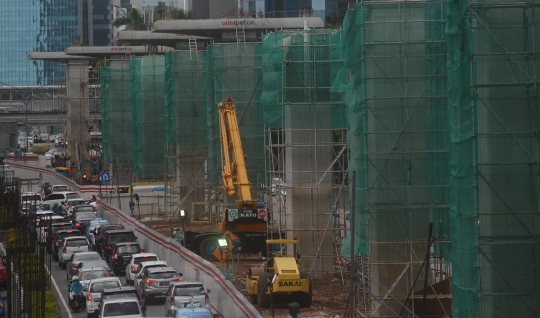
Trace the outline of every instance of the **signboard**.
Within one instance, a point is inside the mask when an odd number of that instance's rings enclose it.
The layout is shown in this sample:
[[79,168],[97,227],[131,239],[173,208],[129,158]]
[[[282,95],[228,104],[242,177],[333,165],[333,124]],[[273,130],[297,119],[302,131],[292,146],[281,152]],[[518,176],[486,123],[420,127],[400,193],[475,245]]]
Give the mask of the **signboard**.
[[111,179],[110,181],[110,173],[108,172],[101,172],[101,176],[100,179],[102,183],[110,183]]
[[225,279],[227,280],[232,280],[234,276],[233,273],[233,269],[231,268],[227,268],[225,269],[224,270]]
[[117,190],[117,193],[130,193],[130,186],[119,186]]

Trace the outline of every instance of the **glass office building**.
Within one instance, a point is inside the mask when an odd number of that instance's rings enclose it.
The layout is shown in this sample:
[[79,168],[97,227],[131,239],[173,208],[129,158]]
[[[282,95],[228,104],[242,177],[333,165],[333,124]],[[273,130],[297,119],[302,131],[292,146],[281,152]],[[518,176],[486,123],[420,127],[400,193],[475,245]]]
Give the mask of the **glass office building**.
[[61,64],[56,62],[30,61],[27,57],[29,53],[38,51],[45,52],[56,52],[63,51],[73,43],[77,42],[78,32],[78,0],[1,0],[0,21],[0,86],[52,85],[65,83],[65,67]]

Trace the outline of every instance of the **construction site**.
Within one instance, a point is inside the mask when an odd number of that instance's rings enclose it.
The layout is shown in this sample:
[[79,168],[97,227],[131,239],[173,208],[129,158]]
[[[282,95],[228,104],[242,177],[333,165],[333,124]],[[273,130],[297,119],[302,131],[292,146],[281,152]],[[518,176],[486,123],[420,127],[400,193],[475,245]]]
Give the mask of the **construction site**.
[[[90,76],[86,66],[96,57],[67,57],[65,94],[51,89],[42,94],[61,94],[51,107],[67,109],[67,118],[51,119],[51,123],[64,125],[70,133],[69,153],[74,164],[92,153],[101,159],[103,169],[111,173],[113,186],[163,185],[163,192],[141,194],[141,212],[164,224],[178,224],[183,210],[191,222],[214,232],[223,209],[237,205],[222,188],[223,157],[217,104],[231,97],[234,101],[252,195],[267,205],[269,232],[290,239],[297,236],[301,271],[320,281],[338,279],[349,296],[336,304],[336,314],[359,317],[540,317],[540,127],[536,43],[540,43],[540,4],[534,0],[460,1],[372,1],[351,4],[340,29],[317,28],[287,29],[264,32],[254,41],[245,40],[249,30],[236,29],[234,42],[207,41],[202,49],[193,38],[186,40],[186,50],[146,51],[136,56],[128,51],[101,61]],[[88,124],[101,132],[102,146],[92,152]],[[30,100],[18,91],[19,108],[30,107]]]

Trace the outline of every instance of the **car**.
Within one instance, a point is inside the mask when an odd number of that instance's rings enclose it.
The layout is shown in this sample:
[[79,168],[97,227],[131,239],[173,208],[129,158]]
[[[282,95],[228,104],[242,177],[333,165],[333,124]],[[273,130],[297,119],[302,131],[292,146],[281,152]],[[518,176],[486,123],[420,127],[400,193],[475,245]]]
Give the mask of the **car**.
[[139,277],[146,268],[164,268],[168,267],[167,261],[159,260],[157,261],[145,261],[140,263],[137,268],[135,275],[133,275],[134,279],[130,282],[135,286],[138,286],[141,279]]
[[77,252],[86,251],[91,251],[91,247],[86,237],[82,236],[74,236],[65,238],[59,246],[58,256],[59,260],[58,259],[59,264],[62,268],[66,268],[66,264],[71,257],[73,253]]
[[202,282],[172,282],[169,287],[166,293],[165,304],[165,310],[166,316],[173,316],[177,309],[185,308],[189,306],[210,308],[210,303],[209,296],[210,290],[206,288]]
[[[158,256],[154,253],[140,253],[133,255],[128,263],[125,268],[126,285],[132,285],[135,279],[137,273],[138,265],[143,262],[159,261]],[[165,267],[167,265],[164,261]]]
[[86,236],[89,240],[93,248],[94,251],[95,249],[95,236],[94,234],[97,228],[101,226],[105,226],[110,224],[108,220],[100,219],[102,218],[98,217],[96,219],[90,222],[88,227],[86,230]]
[[65,221],[64,217],[59,215],[53,215],[49,216],[46,216],[41,218],[39,224],[39,228],[37,229],[38,233],[38,240],[41,245],[45,245],[49,239],[51,227],[53,223]]
[[21,203],[28,202],[37,202],[41,201],[41,198],[39,194],[34,192],[26,192],[21,194]]
[[68,210],[68,215],[71,215],[74,207],[78,205],[85,204],[87,201],[85,199],[81,198],[76,198],[72,199],[68,199],[67,201],[65,201],[67,212]]
[[[82,261],[77,264],[73,263],[71,267],[75,270],[70,271],[66,271],[66,279],[71,282],[72,278],[76,274],[78,270],[82,269],[91,268],[96,268],[100,267],[107,271],[109,276],[111,277],[115,276],[113,272],[110,268],[106,261],[102,260],[90,260],[88,261]],[[71,272],[72,276],[69,276]]]
[[111,230],[125,229],[124,225],[120,224],[108,224],[110,225],[106,225],[98,227],[94,232],[95,250],[101,253],[102,253],[101,249],[102,241],[103,236],[104,238],[105,233]]
[[99,315],[98,318],[118,317],[131,318],[144,317],[144,312],[146,309],[145,305],[141,306],[135,299],[113,299],[102,302],[102,306],[99,310],[98,308],[95,313]]
[[71,215],[72,219],[75,219],[81,214],[93,213],[94,215],[97,213],[97,209],[93,206],[89,204],[83,203],[85,204],[80,204],[76,206],[73,207]]
[[88,267],[84,268],[82,267],[77,269],[75,272],[74,276],[79,276],[80,282],[84,287],[85,291],[84,295],[86,296],[86,290],[91,280],[95,278],[110,277],[114,277],[106,267],[100,266],[95,266],[97,267],[91,266],[93,267]]
[[69,260],[66,263],[66,265],[67,277],[71,278],[74,274],[76,269],[78,268],[78,264],[82,262],[89,262],[87,261],[93,262],[104,261],[98,253],[91,251],[93,252],[83,252],[73,253]]
[[[53,185],[52,188],[52,193],[59,192],[70,192],[70,190],[67,185]],[[49,151],[54,150],[57,152],[59,152],[55,149],[52,149]]]
[[113,252],[109,259],[109,263],[115,272],[115,274],[121,272],[125,271],[126,266],[130,261],[132,255],[135,254],[141,253],[142,250],[138,242],[122,242],[120,243],[115,243],[113,246]]
[[38,201],[40,202],[32,202],[31,205],[31,210],[29,210],[33,213],[39,210],[45,211],[46,210],[51,210],[52,212],[52,206],[50,203],[46,202]]
[[101,296],[104,289],[113,288],[122,286],[120,279],[117,277],[104,277],[100,278],[95,278],[88,282],[86,289],[86,303],[87,317],[91,318],[95,317],[94,311],[99,308],[99,304],[101,300]]
[[53,148],[46,152],[45,152],[44,156],[46,160],[51,160],[56,155],[60,155],[60,154],[57,149],[56,149]]
[[207,308],[203,307],[190,307],[192,306],[176,310],[174,317],[177,318],[217,318],[222,317],[218,314],[212,314],[211,310]]
[[121,230],[111,230],[105,232],[102,238],[102,246],[101,250],[102,252],[102,256],[106,259],[112,255],[113,251],[113,244],[117,243],[126,242],[133,242],[137,240],[136,236],[132,230],[125,229]]
[[137,300],[140,305],[144,305],[144,302],[138,290],[131,286],[123,286],[121,287],[104,289],[102,292],[101,302],[98,304],[98,308],[101,309],[104,302],[109,300],[118,299],[132,299]]
[[42,201],[51,202],[55,202],[64,201],[77,198],[81,198],[79,194],[75,192],[55,192],[57,193],[52,193],[44,197]]
[[55,237],[57,232],[61,230],[65,230],[74,229],[74,225],[70,222],[66,222],[64,219],[63,221],[52,223],[49,228],[47,237],[46,242],[46,248],[48,253],[51,254],[53,253],[53,241]]
[[80,236],[82,235],[78,230],[74,229],[68,229],[64,230],[58,230],[56,233],[54,238],[52,239],[51,246],[53,258],[56,261],[58,261],[58,249],[60,245],[64,238],[69,237],[76,236]]
[[88,211],[81,211],[76,214],[76,215],[72,220],[75,226],[75,228],[79,229],[82,233],[85,233],[86,229],[89,225],[91,221],[96,220],[96,216],[97,215],[92,212]]
[[146,268],[139,276],[140,279],[137,287],[141,296],[146,303],[147,299],[161,298],[165,297],[170,284],[172,282],[182,281],[183,274],[177,272],[175,268],[171,267],[165,267],[163,268]]
[[31,215],[32,219],[32,223],[34,226],[34,228],[37,232],[40,225],[41,219],[44,218],[54,215],[54,212],[49,210],[43,210],[45,211],[39,210],[37,211]]

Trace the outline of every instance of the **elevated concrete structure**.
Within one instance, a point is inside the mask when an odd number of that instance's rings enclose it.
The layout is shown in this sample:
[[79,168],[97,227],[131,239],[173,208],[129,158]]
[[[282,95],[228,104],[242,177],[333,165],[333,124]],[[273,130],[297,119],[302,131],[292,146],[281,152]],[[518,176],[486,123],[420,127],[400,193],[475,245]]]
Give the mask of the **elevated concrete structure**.
[[141,43],[157,46],[163,46],[173,48],[176,50],[181,50],[190,51],[190,42],[196,44],[197,50],[204,50],[207,46],[213,42],[213,39],[208,37],[201,37],[177,34],[161,33],[156,33],[148,31],[120,31],[116,37],[116,44]]
[[129,60],[134,56],[161,55],[168,51],[173,50],[169,47],[160,47],[152,45],[146,46],[108,46],[85,47],[73,46],[66,49],[64,53],[69,56],[89,56],[96,59],[105,59],[110,60],[108,66],[118,68],[125,68],[129,67]]
[[183,34],[187,35],[209,37],[221,42],[252,41],[258,41],[263,34],[280,30],[289,29],[304,29],[305,25],[311,29],[325,27],[322,19],[315,17],[308,17],[304,18],[281,18],[233,19],[216,19],[196,20],[192,19],[184,20],[162,20],[156,21],[153,25],[153,32],[158,33],[164,33]]
[[84,60],[88,61],[94,59],[88,56],[80,56],[70,56],[63,52],[33,52],[28,54],[28,60],[36,60],[51,61],[63,63],[67,63],[71,61],[84,61]]

